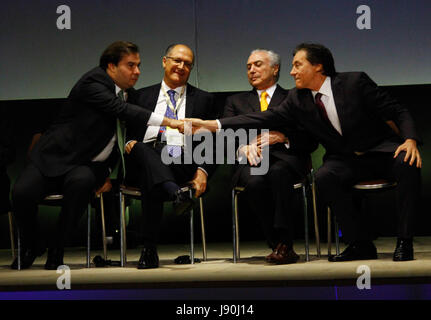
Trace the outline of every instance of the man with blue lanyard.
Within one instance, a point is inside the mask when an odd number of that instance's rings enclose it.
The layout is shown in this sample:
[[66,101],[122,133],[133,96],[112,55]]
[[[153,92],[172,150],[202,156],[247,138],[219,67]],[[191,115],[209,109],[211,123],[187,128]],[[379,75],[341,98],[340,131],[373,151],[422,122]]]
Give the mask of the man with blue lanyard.
[[[215,169],[212,164],[205,164],[199,167],[194,163],[186,164],[182,161],[187,151],[183,143],[183,136],[175,129],[165,126],[141,126],[129,130],[125,149],[126,153],[127,168],[126,183],[140,187],[142,193],[143,235],[144,246],[138,265],[138,269],[158,268],[159,264],[158,254],[156,249],[161,221],[164,201],[174,201],[175,214],[180,214],[189,209],[192,203],[187,194],[181,192],[180,186],[189,182],[195,192],[197,198],[205,191],[208,177]],[[194,63],[194,54],[188,46],[181,44],[175,44],[168,47],[162,60],[164,71],[164,77],[161,83],[137,90],[130,98],[133,103],[167,118],[180,119],[187,117],[194,117],[209,119],[216,115],[213,96],[209,93],[196,88],[187,83],[191,71]],[[173,160],[171,164],[167,164],[161,159],[164,153]]]

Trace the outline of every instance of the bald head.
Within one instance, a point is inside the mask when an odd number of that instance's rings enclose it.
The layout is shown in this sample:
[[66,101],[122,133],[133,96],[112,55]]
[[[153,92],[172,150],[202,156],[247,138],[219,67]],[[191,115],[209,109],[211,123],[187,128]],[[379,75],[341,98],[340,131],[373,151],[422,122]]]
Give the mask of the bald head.
[[187,46],[183,44],[175,44],[169,46],[166,50],[162,63],[165,71],[164,76],[164,81],[170,88],[174,89],[181,86],[185,85],[187,82],[191,71],[193,67],[194,59],[194,55],[192,50]]
[[193,57],[193,63],[194,61],[194,54],[191,48],[184,44],[172,44],[168,46],[165,52],[165,56],[170,56],[172,52],[172,50],[178,47],[179,49],[180,47],[184,50],[188,50],[191,54]]

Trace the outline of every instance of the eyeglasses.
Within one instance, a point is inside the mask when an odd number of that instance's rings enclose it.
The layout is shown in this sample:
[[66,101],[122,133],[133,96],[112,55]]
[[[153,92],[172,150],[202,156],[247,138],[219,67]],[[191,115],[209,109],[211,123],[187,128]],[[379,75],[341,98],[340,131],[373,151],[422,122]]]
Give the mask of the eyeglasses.
[[184,66],[188,68],[189,69],[193,68],[194,63],[187,62],[179,58],[172,57],[168,56],[165,57],[172,60],[174,64],[179,65],[182,63],[184,63]]

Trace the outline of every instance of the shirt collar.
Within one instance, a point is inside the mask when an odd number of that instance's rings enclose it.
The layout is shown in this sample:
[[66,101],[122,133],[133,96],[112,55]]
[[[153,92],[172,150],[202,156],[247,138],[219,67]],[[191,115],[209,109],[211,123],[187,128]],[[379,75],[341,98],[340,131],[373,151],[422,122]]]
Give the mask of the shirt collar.
[[115,93],[118,97],[118,94],[122,89],[115,84]]
[[260,99],[262,92],[266,91],[269,97],[269,98],[273,98],[272,97],[276,89],[277,85],[278,84],[275,84],[270,87],[264,90],[257,90],[257,91],[259,98]]
[[123,91],[124,98],[127,102],[127,91],[123,90],[115,84],[115,93],[117,97],[119,95],[117,94],[121,91]]
[[163,89],[167,92],[166,93],[170,90],[174,90],[178,95],[182,95],[181,94],[185,86],[181,86],[174,89],[171,89],[164,81],[163,79],[162,81],[162,85]]
[[318,92],[322,94],[323,95],[327,96],[331,96],[332,89],[331,88],[331,78],[328,76],[326,76],[326,78],[318,91],[312,91],[313,97],[315,97],[315,96]]

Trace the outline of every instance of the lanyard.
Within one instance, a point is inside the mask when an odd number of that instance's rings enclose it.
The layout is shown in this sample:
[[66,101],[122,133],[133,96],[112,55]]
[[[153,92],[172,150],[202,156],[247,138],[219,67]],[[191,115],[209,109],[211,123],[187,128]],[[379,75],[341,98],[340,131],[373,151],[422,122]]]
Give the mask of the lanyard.
[[176,107],[174,107],[171,101],[169,96],[166,92],[162,84],[162,91],[165,96],[167,102],[167,106],[171,109],[176,117],[177,117],[177,110],[181,104],[183,99],[185,97],[184,93],[185,91],[185,87],[184,85],[180,94],[180,98],[178,100],[176,104]]

